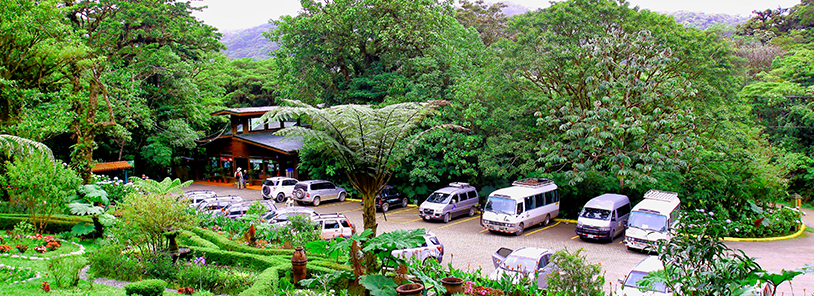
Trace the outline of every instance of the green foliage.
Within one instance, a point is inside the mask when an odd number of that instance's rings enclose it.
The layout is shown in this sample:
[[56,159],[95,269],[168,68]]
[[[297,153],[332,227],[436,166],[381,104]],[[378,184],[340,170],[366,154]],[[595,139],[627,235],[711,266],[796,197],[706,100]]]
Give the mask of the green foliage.
[[188,205],[183,201],[179,201],[174,195],[152,193],[148,194],[134,193],[127,196],[123,203],[119,205],[119,210],[122,216],[121,222],[118,226],[122,240],[128,239],[137,245],[146,244],[151,253],[157,253],[167,248],[167,240],[163,234],[172,231],[188,228],[197,223],[194,216],[187,212]]
[[158,195],[170,195],[177,197],[183,194],[183,188],[185,188],[192,184],[193,180],[189,180],[185,182],[181,182],[180,179],[172,179],[168,177],[159,182],[151,179],[142,179],[138,177],[131,177],[131,182],[133,182],[134,186],[143,192],[146,193]]
[[62,213],[65,209],[65,202],[67,197],[73,195],[80,181],[75,172],[63,164],[53,162],[43,156],[31,156],[29,157],[14,157],[12,161],[8,161],[3,164],[4,173],[0,175],[0,183],[4,184],[4,190],[10,197],[9,201],[13,204],[22,204],[26,206],[30,221],[34,224],[38,232],[44,231],[50,222],[51,216]]
[[94,224],[90,223],[80,222],[82,223],[77,223],[71,230],[71,234],[78,237],[81,236],[89,234],[96,230]]
[[145,271],[144,267],[140,264],[138,258],[131,253],[123,253],[124,246],[115,244],[110,244],[93,251],[89,252],[87,256],[90,267],[88,272],[95,277],[115,278],[119,280],[130,281],[140,280]]
[[191,286],[197,290],[205,290],[210,291],[216,294],[226,294],[235,295],[251,286],[256,280],[257,276],[255,272],[233,267],[218,266],[210,264],[194,264],[190,262],[185,262],[178,265],[178,284],[183,287]]
[[64,257],[60,257],[51,259],[48,262],[48,270],[53,280],[52,284],[58,287],[75,287],[78,285],[80,278],[80,271],[87,264],[87,260],[83,257],[75,256],[68,256]]
[[[604,276],[601,265],[587,263],[585,256],[581,254],[584,249],[580,249],[573,253],[569,252],[566,248],[556,252],[551,258],[551,262],[555,267],[546,279],[549,291],[555,291],[564,295],[603,295]],[[554,293],[549,293],[549,295],[554,295]]]
[[305,215],[295,215],[289,217],[289,223],[282,227],[276,230],[278,240],[285,242],[286,241],[290,241],[293,246],[304,246],[311,242],[321,240],[321,230],[319,230],[315,222]]
[[426,232],[422,227],[418,229],[408,230],[400,229],[384,233],[365,242],[362,250],[365,252],[370,252],[375,254],[384,262],[392,261],[401,262],[400,260],[392,256],[391,251],[401,249],[413,248],[425,243],[425,239],[423,237]]
[[128,284],[124,287],[126,295],[159,296],[163,295],[163,293],[167,286],[167,282],[160,280],[145,280],[137,282]]
[[[50,222],[46,228],[46,232],[55,233],[70,232],[75,225],[79,223],[92,223],[92,220],[88,217],[84,217],[60,215],[55,215],[50,218]],[[29,221],[29,216],[22,214],[0,214],[0,230],[12,230],[16,224],[25,221]]]
[[376,296],[395,296],[396,294],[395,288],[398,286],[392,278],[379,275],[364,275],[359,277],[359,281],[363,286],[369,290],[371,295]]

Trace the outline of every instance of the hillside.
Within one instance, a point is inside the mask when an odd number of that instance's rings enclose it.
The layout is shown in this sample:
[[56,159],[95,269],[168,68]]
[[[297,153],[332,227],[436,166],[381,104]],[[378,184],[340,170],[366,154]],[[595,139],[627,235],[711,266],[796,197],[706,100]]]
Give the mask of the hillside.
[[225,53],[230,60],[242,58],[252,58],[254,61],[267,59],[271,57],[269,53],[279,47],[263,36],[263,32],[266,32],[274,25],[270,24],[264,24],[259,26],[242,30],[229,32],[225,32],[221,41],[226,47]]
[[[274,25],[270,24],[264,24],[259,26],[242,30],[229,32],[225,32],[221,41],[227,48],[224,52],[230,60],[249,57],[256,61],[270,58],[269,53],[279,47],[275,44],[264,37],[262,33],[267,31]],[[708,14],[701,12],[678,11],[671,13],[660,12],[673,16],[676,22],[685,26],[704,30],[717,23],[724,23],[733,27],[746,22],[750,16],[742,16],[723,14]],[[526,12],[529,8],[508,2],[508,7],[504,8],[504,13],[509,16]]]

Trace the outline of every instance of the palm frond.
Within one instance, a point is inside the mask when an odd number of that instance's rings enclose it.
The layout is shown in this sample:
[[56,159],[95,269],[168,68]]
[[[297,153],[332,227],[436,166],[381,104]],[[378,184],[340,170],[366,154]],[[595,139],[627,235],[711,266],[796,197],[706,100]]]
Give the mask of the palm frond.
[[24,156],[41,155],[45,156],[53,162],[54,158],[53,154],[50,148],[43,143],[20,137],[4,134],[0,134],[0,151],[5,153],[9,157],[12,155],[19,155]]

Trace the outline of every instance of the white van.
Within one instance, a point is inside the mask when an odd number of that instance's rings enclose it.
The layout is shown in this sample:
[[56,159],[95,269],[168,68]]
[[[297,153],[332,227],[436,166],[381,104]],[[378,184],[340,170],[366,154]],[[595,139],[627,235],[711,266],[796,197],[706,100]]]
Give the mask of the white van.
[[588,201],[580,212],[575,232],[582,239],[590,238],[595,239],[604,239],[613,240],[616,236],[624,233],[631,210],[631,206],[628,197],[624,195],[607,193],[596,197]]
[[513,182],[513,186],[496,190],[490,194],[483,209],[482,226],[491,232],[498,232],[522,234],[525,228],[538,224],[548,225],[552,219],[559,215],[559,200],[558,187],[552,180],[545,178],[528,178]]
[[458,182],[453,182],[447,187],[434,191],[419,207],[419,216],[426,221],[433,219],[441,219],[445,224],[449,222],[451,218],[465,214],[471,217],[475,215],[477,206],[479,203],[479,196],[476,189],[468,183]]
[[678,197],[678,193],[652,189],[644,194],[644,199],[635,206],[632,211],[628,223],[628,227],[625,234],[625,243],[628,249],[650,250],[654,250],[656,241],[670,238],[670,231],[676,224],[679,216],[680,208],[680,201]]

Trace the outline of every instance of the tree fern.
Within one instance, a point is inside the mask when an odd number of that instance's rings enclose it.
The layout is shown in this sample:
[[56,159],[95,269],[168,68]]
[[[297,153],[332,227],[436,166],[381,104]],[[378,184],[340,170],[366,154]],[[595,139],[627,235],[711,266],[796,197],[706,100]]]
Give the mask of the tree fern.
[[6,153],[6,157],[10,158],[13,155],[18,155],[27,156],[35,154],[40,154],[48,157],[52,162],[54,159],[51,149],[44,144],[43,143],[20,137],[4,134],[0,134],[0,152]]

